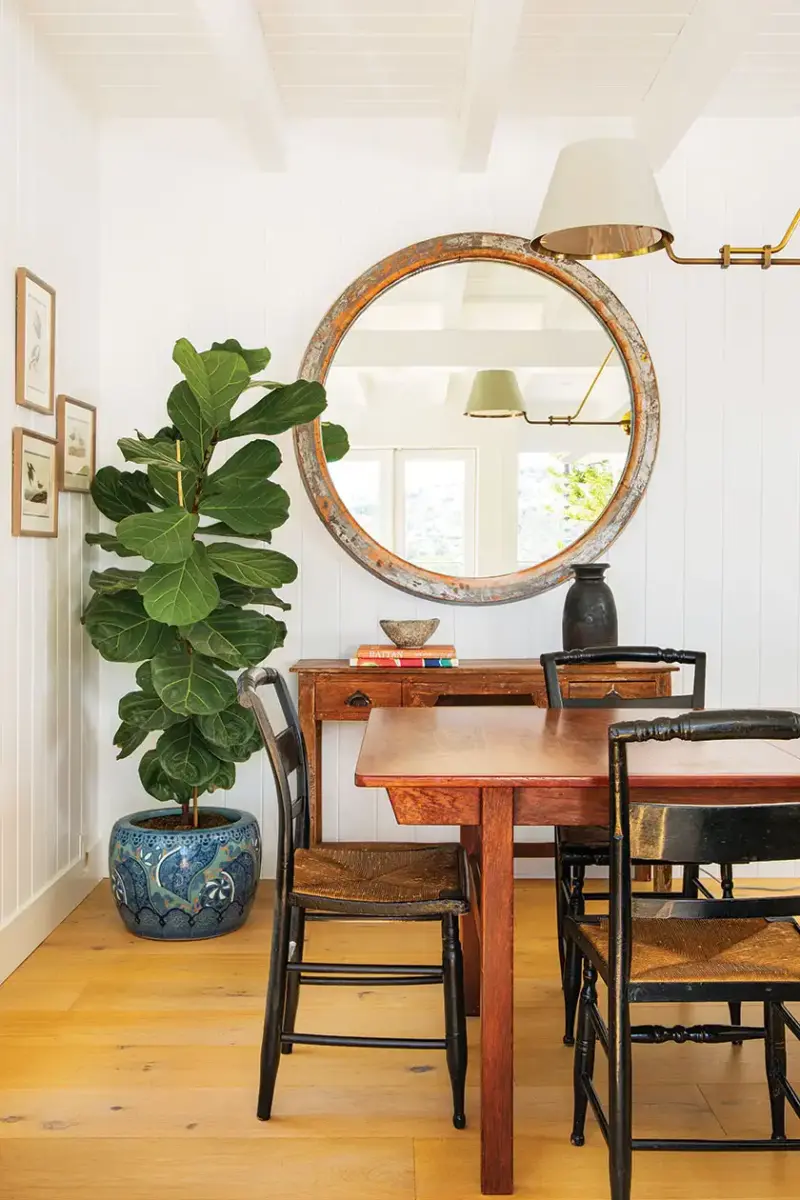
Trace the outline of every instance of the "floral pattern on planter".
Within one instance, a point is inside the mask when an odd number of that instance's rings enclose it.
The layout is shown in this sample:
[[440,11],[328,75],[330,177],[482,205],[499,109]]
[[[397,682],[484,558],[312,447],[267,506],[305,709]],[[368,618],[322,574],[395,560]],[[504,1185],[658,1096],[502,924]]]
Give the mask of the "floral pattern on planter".
[[165,815],[164,809],[135,813],[116,822],[110,836],[109,871],[113,896],[125,927],[138,936],[162,940],[203,939],[239,929],[248,916],[257,889],[261,859],[261,839],[257,819],[250,813],[206,808],[202,811],[219,812],[237,819],[219,827],[174,831],[141,827],[142,820]]

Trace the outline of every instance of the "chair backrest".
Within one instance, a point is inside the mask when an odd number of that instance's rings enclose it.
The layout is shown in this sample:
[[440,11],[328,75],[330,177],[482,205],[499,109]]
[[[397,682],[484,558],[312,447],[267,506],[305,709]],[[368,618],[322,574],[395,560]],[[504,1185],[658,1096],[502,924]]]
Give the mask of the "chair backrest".
[[[285,680],[273,667],[254,667],[243,672],[238,681],[239,704],[252,711],[261,735],[270,762],[278,799],[278,860],[276,874],[276,886],[279,892],[284,885],[290,890],[292,885],[294,849],[309,845],[308,760],[295,706]],[[265,685],[273,687],[280,705],[286,727],[276,734],[257,689]],[[294,775],[294,788],[289,780]]]
[[[609,753],[611,857],[610,886],[610,939],[612,975],[620,987],[630,978],[631,916],[657,918],[725,918],[794,916],[800,914],[800,895],[749,896],[726,899],[663,898],[632,895],[632,860],[654,863],[778,861],[800,856],[800,804],[793,789],[786,789],[790,802],[753,805],[713,804],[713,790],[708,790],[709,804],[698,805],[640,802],[629,793],[627,747],[633,741],[788,740],[800,738],[800,714],[775,710],[708,710],[679,716],[614,723],[608,729]],[[800,763],[797,759],[798,793],[800,789]]]
[[[540,662],[544,671],[548,708],[600,708],[604,707],[623,708],[703,708],[705,703],[706,657],[705,652],[668,649],[649,646],[617,646],[613,647],[598,647],[541,654]],[[599,698],[565,697],[562,692],[558,668],[562,666],[586,665],[591,666],[618,663],[646,663],[687,665],[693,668],[692,690],[688,693],[648,698],[640,697],[633,698],[620,696],[613,687],[607,695]]]

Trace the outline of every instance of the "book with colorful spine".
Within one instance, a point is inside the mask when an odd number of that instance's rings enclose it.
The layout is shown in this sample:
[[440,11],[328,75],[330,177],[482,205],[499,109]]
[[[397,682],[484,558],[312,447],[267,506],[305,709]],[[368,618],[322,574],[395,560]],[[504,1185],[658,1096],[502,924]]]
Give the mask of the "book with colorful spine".
[[361,645],[349,660],[350,666],[359,667],[419,669],[432,668],[446,668],[458,666],[458,660],[454,645],[432,645],[416,648],[402,648],[392,645]]

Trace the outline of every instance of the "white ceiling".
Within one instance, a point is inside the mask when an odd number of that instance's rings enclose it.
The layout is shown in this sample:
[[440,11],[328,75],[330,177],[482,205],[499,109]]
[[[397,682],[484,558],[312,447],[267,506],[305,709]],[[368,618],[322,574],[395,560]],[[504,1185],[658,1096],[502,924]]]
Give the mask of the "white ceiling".
[[[658,159],[665,157],[694,118],[701,115],[767,117],[800,115],[800,0],[22,0],[40,36],[76,88],[100,116],[234,116],[246,125],[258,152],[278,166],[280,143],[294,121],[304,118],[438,118],[452,122],[462,167],[484,167],[498,117],[623,116],[659,129]],[[688,107],[691,111],[676,123],[670,109]]]

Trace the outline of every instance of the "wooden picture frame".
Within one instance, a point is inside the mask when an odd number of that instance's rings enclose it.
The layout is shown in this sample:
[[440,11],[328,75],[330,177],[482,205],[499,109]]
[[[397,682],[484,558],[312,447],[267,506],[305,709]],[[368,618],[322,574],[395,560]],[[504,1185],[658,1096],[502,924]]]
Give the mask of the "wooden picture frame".
[[96,407],[61,393],[57,398],[57,474],[59,491],[89,493],[96,469]]
[[[12,437],[12,536],[57,537],[59,494],[57,483],[57,440],[32,430],[14,427]],[[36,511],[39,505],[42,511]]]
[[15,396],[17,405],[49,414],[54,412],[55,350],[55,316],[56,294],[53,288],[24,267],[16,270],[16,391]]

